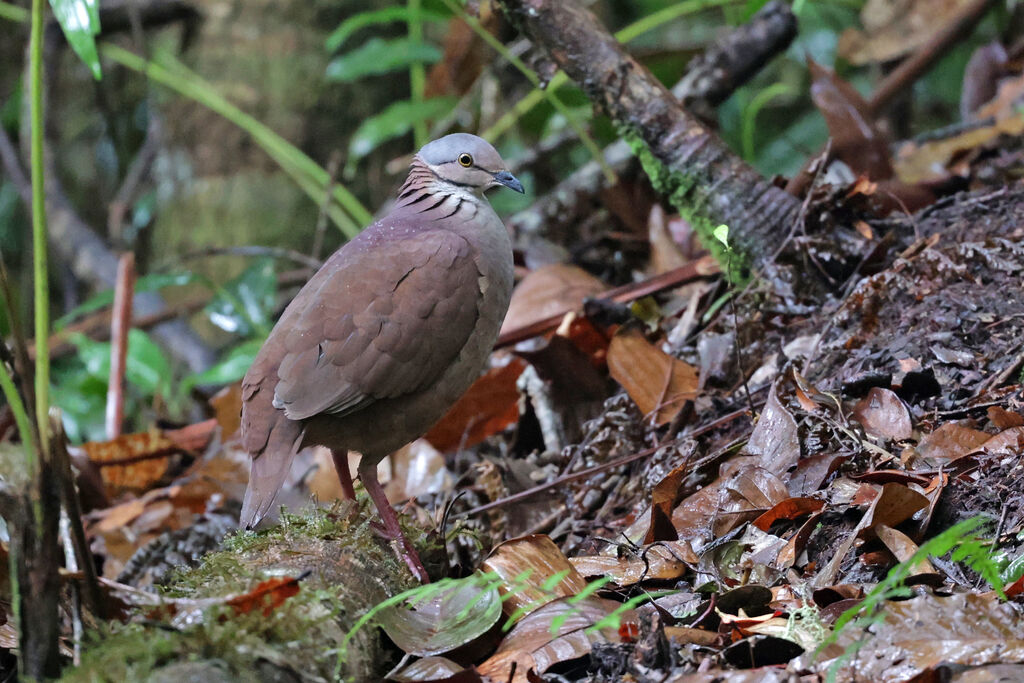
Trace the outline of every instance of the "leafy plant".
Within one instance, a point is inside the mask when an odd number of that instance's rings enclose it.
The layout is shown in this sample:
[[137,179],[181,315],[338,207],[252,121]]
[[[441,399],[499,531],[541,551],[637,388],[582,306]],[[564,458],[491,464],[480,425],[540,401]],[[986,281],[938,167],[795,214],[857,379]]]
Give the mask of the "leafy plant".
[[446,21],[450,15],[421,7],[421,0],[410,0],[406,6],[392,7],[356,13],[342,22],[326,41],[327,49],[335,53],[352,35],[365,28],[400,22],[407,25],[407,36],[398,38],[372,37],[360,46],[337,56],[328,64],[325,75],[329,81],[348,83],[367,77],[408,69],[410,84],[410,98],[394,103],[380,113],[365,120],[350,140],[345,173],[351,176],[359,161],[383,143],[414,130],[416,146],[426,144],[426,122],[445,116],[455,106],[455,99],[448,97],[424,98],[425,82],[424,65],[441,60],[441,50],[423,39],[423,23]]

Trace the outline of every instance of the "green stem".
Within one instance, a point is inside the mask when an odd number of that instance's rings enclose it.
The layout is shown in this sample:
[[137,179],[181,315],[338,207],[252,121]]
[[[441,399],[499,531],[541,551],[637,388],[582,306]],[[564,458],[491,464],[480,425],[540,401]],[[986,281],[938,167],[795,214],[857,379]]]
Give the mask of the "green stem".
[[[31,469],[34,482],[38,469],[39,459],[45,459],[49,451],[49,395],[50,361],[47,341],[49,336],[49,306],[46,217],[43,154],[42,48],[45,0],[33,0],[30,37],[30,129],[33,255],[35,337],[36,343],[35,392],[36,420],[39,432],[40,450],[32,460]],[[26,454],[33,450],[26,448]]]
[[[456,0],[443,0],[448,7],[472,28],[474,32],[526,77],[530,82],[554,108],[559,113],[563,116],[579,137],[581,141],[601,167],[608,182],[613,184],[617,179],[614,170],[607,164],[601,149],[570,110],[554,93],[550,87],[545,88],[541,86],[540,78],[517,57],[510,52],[505,45],[482,26],[477,18],[469,15]],[[482,137],[487,137],[486,132]]]
[[[621,43],[627,43],[646,33],[685,15],[693,14],[706,9],[734,4],[739,0],[686,0],[641,18],[615,33],[615,38]],[[570,80],[561,70],[550,81],[545,90],[535,89],[517,102],[514,107],[480,135],[486,139],[493,141],[505,133],[524,115],[530,111],[545,98],[545,93],[554,93]]]
[[[172,68],[143,58],[121,47],[109,43],[102,46],[103,55],[127,68],[137,71],[218,113],[250,134],[259,145],[292,177],[314,202],[321,203],[330,181],[328,172],[293,145],[265,125],[232,104],[199,76],[180,63],[170,62]],[[372,220],[372,215],[347,188],[335,181],[332,194],[340,206],[333,205],[327,213],[347,237],[355,237],[361,227]],[[164,60],[171,60],[170,55],[164,55]]]
[[26,453],[27,458],[29,453],[34,451],[34,439],[29,416],[11,377],[5,369],[0,374],[0,387],[13,414],[20,438]]
[[[425,87],[426,83],[425,68],[423,62],[413,62],[410,66],[410,80],[411,98],[417,109],[421,106],[425,98]],[[417,44],[423,40],[423,26],[421,18],[421,0],[408,0],[408,32],[410,40]],[[428,142],[427,138],[428,132],[426,120],[417,118],[413,127],[415,145],[417,150]]]
[[0,0],[0,18],[16,22],[24,23],[29,20],[29,12],[23,8]]

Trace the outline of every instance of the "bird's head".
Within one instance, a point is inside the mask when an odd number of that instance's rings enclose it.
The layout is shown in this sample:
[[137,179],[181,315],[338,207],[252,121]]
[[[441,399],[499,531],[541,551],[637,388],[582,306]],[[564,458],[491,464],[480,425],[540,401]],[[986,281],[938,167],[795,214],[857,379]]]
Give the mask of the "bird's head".
[[522,184],[508,171],[507,166],[493,146],[485,140],[474,135],[462,133],[448,135],[428,143],[416,155],[440,180],[478,192],[497,186],[504,186],[520,193],[524,192]]

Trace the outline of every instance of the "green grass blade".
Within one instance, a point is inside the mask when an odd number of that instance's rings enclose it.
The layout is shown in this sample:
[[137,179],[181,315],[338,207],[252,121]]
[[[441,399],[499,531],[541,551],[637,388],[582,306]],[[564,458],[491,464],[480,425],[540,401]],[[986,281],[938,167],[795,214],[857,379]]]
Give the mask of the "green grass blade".
[[[327,171],[296,147],[253,117],[243,112],[216,91],[200,77],[169,55],[163,54],[161,62],[149,61],[121,47],[111,44],[102,44],[101,51],[104,56],[130,69],[137,71],[216,112],[244,130],[266,151],[315,203],[322,205],[325,190],[330,180]],[[354,237],[362,226],[372,221],[372,215],[347,188],[335,181],[332,195],[338,204],[331,206],[327,214],[348,238]]]

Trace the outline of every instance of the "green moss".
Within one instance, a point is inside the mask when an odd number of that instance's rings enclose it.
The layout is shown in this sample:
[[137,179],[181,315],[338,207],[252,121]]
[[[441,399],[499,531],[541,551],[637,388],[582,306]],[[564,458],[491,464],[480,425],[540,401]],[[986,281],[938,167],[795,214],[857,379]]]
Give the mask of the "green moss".
[[[362,499],[363,506],[349,502],[338,503],[328,511],[315,510],[303,515],[282,514],[279,525],[259,532],[242,531],[226,539],[222,550],[206,556],[200,566],[177,573],[162,595],[179,601],[174,614],[144,609],[128,624],[111,623],[89,635],[81,667],[66,671],[66,681],[133,681],[196,678],[215,683],[224,680],[259,680],[269,678],[267,667],[291,670],[306,678],[336,680],[345,673],[377,671],[383,665],[379,634],[371,628],[360,633],[348,662],[341,661],[338,648],[352,624],[365,610],[416,583],[391,548],[372,531],[367,501]],[[307,570],[312,574],[301,582],[299,592],[265,615],[261,609],[238,615],[226,602],[228,598],[246,593],[270,576],[297,576]],[[411,527],[412,539],[422,541]],[[430,553],[429,544],[416,544]],[[208,602],[194,605],[180,600]]]
[[695,231],[702,245],[710,251],[731,282],[738,285],[744,281],[749,270],[747,256],[732,245],[730,250],[714,237],[713,233],[720,223],[702,211],[702,205],[694,202],[693,191],[701,180],[697,177],[668,167],[658,160],[639,134],[629,127],[620,126],[620,134],[633,151],[656,191],[666,198]]

